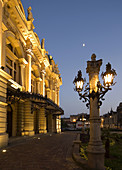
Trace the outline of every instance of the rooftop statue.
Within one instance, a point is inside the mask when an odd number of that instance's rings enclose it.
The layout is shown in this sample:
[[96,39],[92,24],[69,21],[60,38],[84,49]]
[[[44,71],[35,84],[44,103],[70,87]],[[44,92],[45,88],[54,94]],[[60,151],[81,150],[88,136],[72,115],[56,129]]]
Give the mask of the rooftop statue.
[[28,21],[32,21],[33,23],[34,19],[31,11],[32,10],[31,6],[26,10],[28,11],[28,15],[27,19]]

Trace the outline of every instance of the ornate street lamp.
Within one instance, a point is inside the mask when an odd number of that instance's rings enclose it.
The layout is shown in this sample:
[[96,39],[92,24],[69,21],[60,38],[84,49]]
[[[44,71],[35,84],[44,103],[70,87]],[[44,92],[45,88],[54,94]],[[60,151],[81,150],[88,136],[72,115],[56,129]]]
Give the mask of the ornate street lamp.
[[85,79],[82,78],[82,74],[81,70],[79,71],[77,77],[76,76],[73,82],[75,86],[74,90],[77,91],[80,97],[80,100],[83,99],[83,102],[87,102],[86,105],[89,109],[90,106],[90,140],[89,142],[87,152],[88,150],[88,164],[89,168],[93,169],[97,169],[101,170],[105,169],[104,166],[104,155],[105,151],[102,144],[101,137],[100,124],[101,122],[99,114],[99,109],[102,104],[102,100],[106,100],[102,97],[110,90],[111,90],[110,86],[112,86],[116,83],[113,82],[115,76],[117,75],[115,70],[113,69],[111,69],[111,65],[109,62],[106,66],[106,72],[101,74],[101,75],[103,79],[103,84],[102,86],[99,80],[99,75],[100,67],[102,64],[102,59],[98,60],[96,60],[96,55],[94,54],[92,54],[91,59],[91,61],[87,61],[87,66],[86,71],[89,75],[89,83],[87,83],[83,92],[83,88],[85,80]]
[[104,86],[110,87],[108,86],[114,85],[113,80],[116,75],[117,75],[115,70],[113,68],[111,71],[111,65],[109,62],[106,66],[106,71],[104,74],[103,71],[101,75],[104,81]]
[[78,73],[73,82],[75,85],[75,89],[74,90],[78,92],[81,92],[82,91],[85,80],[85,79],[82,78],[82,73],[80,69],[78,72]]

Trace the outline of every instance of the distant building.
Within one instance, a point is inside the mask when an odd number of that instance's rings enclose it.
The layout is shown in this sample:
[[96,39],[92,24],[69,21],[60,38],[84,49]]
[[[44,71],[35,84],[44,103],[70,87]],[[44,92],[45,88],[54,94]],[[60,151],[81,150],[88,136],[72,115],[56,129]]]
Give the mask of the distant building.
[[70,122],[76,122],[79,118],[81,115],[82,114],[78,114],[76,115],[70,115]]
[[110,128],[122,128],[122,101],[117,108],[116,111],[113,111],[111,108],[111,111],[107,113],[102,116],[101,117],[101,127]]
[[90,127],[89,116],[88,114],[84,113],[79,113],[81,114],[74,115],[70,115],[70,118],[62,118],[62,120],[66,123],[68,128],[71,129],[81,129],[84,125],[85,128],[89,128]]

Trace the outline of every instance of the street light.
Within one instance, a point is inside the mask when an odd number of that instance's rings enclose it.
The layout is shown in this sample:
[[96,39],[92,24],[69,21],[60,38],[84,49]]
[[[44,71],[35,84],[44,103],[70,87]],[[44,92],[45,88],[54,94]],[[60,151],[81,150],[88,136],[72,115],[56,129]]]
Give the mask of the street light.
[[113,80],[116,75],[117,75],[115,70],[113,69],[111,69],[111,65],[109,62],[106,66],[106,71],[104,74],[103,71],[101,75],[104,81],[104,86],[110,87],[108,86],[114,85]]
[[109,62],[106,66],[106,72],[103,72],[101,75],[103,79],[103,86],[100,82],[99,79],[99,75],[100,67],[102,64],[102,59],[98,60],[96,60],[96,55],[94,54],[92,54],[91,59],[91,61],[87,61],[87,66],[86,71],[89,75],[89,83],[86,84],[85,88],[83,88],[83,87],[85,83],[85,79],[82,78],[82,74],[81,70],[78,71],[78,75],[75,78],[73,82],[75,86],[74,90],[77,91],[80,97],[80,101],[82,98],[83,102],[87,102],[86,105],[89,109],[90,106],[90,140],[88,146],[87,153],[88,151],[88,164],[89,168],[94,169],[98,169],[102,170],[105,169],[104,166],[104,155],[105,151],[103,147],[101,139],[101,135],[100,126],[101,122],[99,114],[99,109],[102,104],[102,100],[106,100],[102,97],[110,90],[111,90],[110,86],[112,86],[116,83],[113,83],[114,77],[117,75],[115,70],[113,69],[111,69],[111,65]]
[[82,91],[85,80],[85,79],[82,78],[82,73],[80,69],[78,72],[78,73],[73,82],[75,85],[75,89],[77,92],[81,92]]

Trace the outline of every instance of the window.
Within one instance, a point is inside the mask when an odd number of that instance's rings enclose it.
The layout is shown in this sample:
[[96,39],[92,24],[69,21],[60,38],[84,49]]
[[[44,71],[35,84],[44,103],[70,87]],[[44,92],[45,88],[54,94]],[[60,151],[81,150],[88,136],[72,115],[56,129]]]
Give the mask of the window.
[[7,44],[7,46],[13,53],[13,46],[11,44]]
[[12,65],[12,60],[10,60],[7,56],[6,59],[7,65],[8,63],[11,67]]
[[7,55],[6,60],[6,72],[13,77],[14,81],[16,81],[17,75],[17,66],[16,62],[12,61]]
[[14,63],[14,70],[16,70],[16,63]]
[[10,58],[6,57],[6,72],[12,76],[12,60]]
[[12,76],[12,69],[7,66],[6,67],[6,72]]
[[16,81],[16,71],[14,71],[14,81]]
[[14,55],[18,56],[18,53],[16,47],[14,50]]

